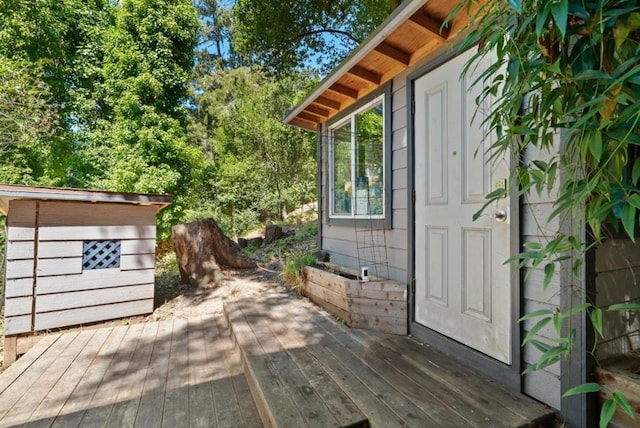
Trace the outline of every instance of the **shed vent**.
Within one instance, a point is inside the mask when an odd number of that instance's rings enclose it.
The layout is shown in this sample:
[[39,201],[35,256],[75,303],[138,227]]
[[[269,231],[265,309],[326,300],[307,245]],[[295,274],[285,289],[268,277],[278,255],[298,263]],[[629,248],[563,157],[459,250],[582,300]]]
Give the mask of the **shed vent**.
[[121,240],[101,240],[99,241],[83,241],[83,270],[119,268],[120,266]]

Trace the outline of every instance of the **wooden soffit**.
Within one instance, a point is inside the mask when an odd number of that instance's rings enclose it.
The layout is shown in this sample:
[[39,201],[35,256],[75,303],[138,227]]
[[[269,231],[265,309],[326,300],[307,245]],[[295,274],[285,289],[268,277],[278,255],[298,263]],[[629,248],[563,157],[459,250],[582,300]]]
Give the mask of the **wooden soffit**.
[[400,5],[386,21],[327,77],[320,84],[304,101],[290,111],[285,118],[285,123],[315,132],[317,127],[393,78],[401,72],[417,63],[442,46],[449,43],[466,27],[468,20],[463,15],[446,26],[442,25],[446,18],[458,4],[460,0],[407,0]]

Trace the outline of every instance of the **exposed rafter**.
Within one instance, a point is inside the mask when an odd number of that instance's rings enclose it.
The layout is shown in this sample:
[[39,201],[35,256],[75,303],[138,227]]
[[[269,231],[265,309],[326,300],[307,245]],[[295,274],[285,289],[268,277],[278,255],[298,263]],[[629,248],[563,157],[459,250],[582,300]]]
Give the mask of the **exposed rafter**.
[[350,88],[346,86],[339,83],[335,83],[329,88],[328,89],[330,90],[338,93],[348,97],[354,99],[354,100],[358,98],[358,91],[352,88]]
[[376,85],[380,85],[381,81],[381,76],[374,72],[366,69],[360,66],[356,65],[349,70],[348,73],[358,78]]
[[316,103],[332,109],[335,110],[340,110],[341,108],[341,103],[338,102],[327,98],[322,96],[317,97],[314,102]]
[[437,36],[443,40],[443,41],[448,39],[450,30],[448,26],[443,26],[443,22],[438,20],[427,14],[422,10],[420,10],[410,17],[409,21],[415,24],[420,28],[432,34]]
[[307,112],[314,114],[323,118],[327,118],[329,117],[331,112],[328,110],[314,105],[310,105],[304,110]]
[[316,123],[316,124],[320,122],[320,121],[317,116],[312,115],[305,111],[303,111],[297,116],[300,118],[310,122]]
[[384,42],[383,42],[376,46],[375,51],[403,65],[403,66],[407,66],[410,64],[411,56],[410,54],[406,52],[392,46]]
[[[436,56],[442,54],[447,46],[456,46],[458,42],[455,36],[466,28],[469,21],[464,11],[458,15],[455,21],[448,22],[445,28],[442,21],[459,5],[459,0],[412,0],[402,2],[387,20],[383,26],[379,28],[333,71],[319,85],[307,98],[289,112],[284,122],[310,130],[316,130],[319,124],[325,123],[387,82],[392,81],[398,74],[432,54]],[[304,117],[299,117],[302,112]]]

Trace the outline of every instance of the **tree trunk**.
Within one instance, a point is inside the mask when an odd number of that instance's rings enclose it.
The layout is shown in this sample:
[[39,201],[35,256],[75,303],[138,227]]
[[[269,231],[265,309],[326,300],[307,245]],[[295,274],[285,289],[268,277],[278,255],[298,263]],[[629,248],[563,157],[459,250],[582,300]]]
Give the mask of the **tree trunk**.
[[182,282],[200,286],[206,285],[218,282],[222,278],[221,267],[246,268],[253,268],[257,266],[256,262],[245,256],[238,244],[227,237],[213,219],[205,219],[195,222],[173,226],[171,232]]

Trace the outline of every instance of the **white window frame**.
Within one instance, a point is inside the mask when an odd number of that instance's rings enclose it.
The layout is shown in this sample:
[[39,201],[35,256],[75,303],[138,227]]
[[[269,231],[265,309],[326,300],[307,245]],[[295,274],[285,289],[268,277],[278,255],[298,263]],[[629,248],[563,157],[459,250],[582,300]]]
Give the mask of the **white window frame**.
[[[329,182],[329,219],[365,219],[384,220],[387,216],[387,189],[391,187],[387,185],[388,175],[387,140],[387,129],[388,124],[387,115],[391,113],[387,111],[387,104],[385,98],[388,94],[384,93],[359,107],[344,118],[330,125],[328,129],[329,141],[328,140],[329,150],[328,162]],[[382,172],[382,213],[377,215],[367,214],[356,214],[356,173],[356,148],[357,144],[356,137],[357,133],[356,128],[356,116],[359,114],[372,108],[377,105],[382,105],[383,126],[382,133],[382,157],[383,161]],[[334,135],[335,130],[341,127],[348,123],[351,123],[351,145],[350,156],[351,162],[351,184],[352,188],[351,201],[351,214],[336,214],[335,209],[335,158]]]

